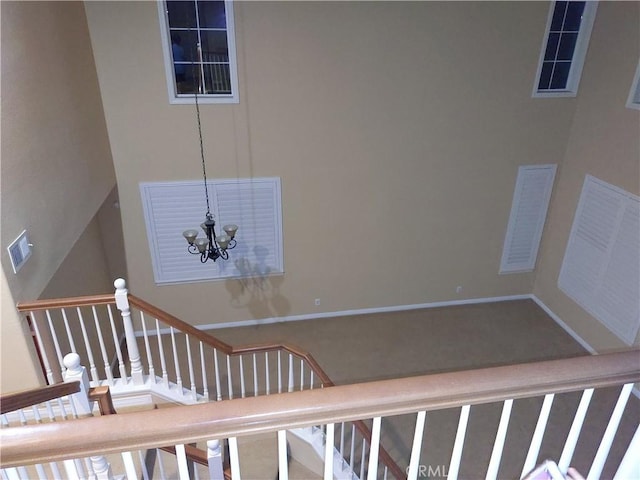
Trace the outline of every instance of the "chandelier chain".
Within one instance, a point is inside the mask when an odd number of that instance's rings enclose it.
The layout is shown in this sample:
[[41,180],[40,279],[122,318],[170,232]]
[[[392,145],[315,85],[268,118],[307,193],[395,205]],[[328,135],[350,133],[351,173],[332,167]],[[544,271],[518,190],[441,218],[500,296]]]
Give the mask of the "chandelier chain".
[[[198,92],[202,86],[202,57],[200,44],[197,45],[198,54],[200,61],[200,73],[198,76],[198,84],[194,94],[199,138],[200,152],[202,166],[204,186],[207,210],[207,218],[211,217],[210,210],[210,205],[207,181],[205,160],[203,144],[203,140],[198,96]],[[195,73],[194,59],[192,55],[192,68]]]

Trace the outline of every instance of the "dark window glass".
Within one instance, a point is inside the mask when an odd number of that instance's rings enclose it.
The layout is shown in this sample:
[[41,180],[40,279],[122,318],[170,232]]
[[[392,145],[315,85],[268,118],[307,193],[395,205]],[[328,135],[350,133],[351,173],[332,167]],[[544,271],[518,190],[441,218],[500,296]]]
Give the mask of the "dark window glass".
[[566,88],[568,78],[571,65],[571,62],[556,62],[554,68],[550,86],[551,89],[562,89]]
[[545,53],[544,59],[545,61],[550,60],[555,60],[558,47],[558,43],[560,38],[560,34],[556,33],[551,33],[549,36]]
[[560,31],[562,28],[566,10],[568,2],[563,1],[559,1],[555,3],[554,12],[551,24],[551,31]]
[[219,28],[226,29],[226,17],[224,1],[198,1],[198,10],[200,26],[202,28]]
[[195,9],[195,2],[191,1],[166,1],[170,28],[197,28]]
[[564,31],[579,31],[582,16],[585,6],[585,2],[569,2],[563,28]]
[[553,70],[554,62],[544,62],[543,65],[540,76],[540,79],[538,87],[539,90],[544,90],[548,89],[551,81],[551,77]]
[[558,53],[557,60],[572,60],[578,34],[576,33],[563,33],[561,37]]
[[228,51],[227,36],[225,31],[202,31],[201,34],[202,44],[203,60],[208,61],[206,57],[213,54],[220,55],[228,55]]

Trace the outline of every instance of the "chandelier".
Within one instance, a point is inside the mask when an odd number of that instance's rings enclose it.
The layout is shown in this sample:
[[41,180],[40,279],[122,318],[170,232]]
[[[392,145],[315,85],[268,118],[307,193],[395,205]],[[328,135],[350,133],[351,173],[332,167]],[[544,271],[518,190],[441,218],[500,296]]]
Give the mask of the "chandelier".
[[[200,225],[204,233],[206,238],[198,237],[198,230],[190,229],[183,232],[183,235],[188,243],[187,249],[189,253],[196,255],[200,255],[200,262],[205,263],[210,259],[215,262],[218,258],[225,260],[229,258],[228,250],[233,249],[237,244],[235,237],[238,226],[233,224],[226,225],[222,228],[225,233],[221,235],[217,235],[215,231],[215,221],[213,215],[210,211],[210,205],[207,181],[200,114],[198,99],[198,90],[202,89],[203,85],[202,81],[204,76],[201,47],[199,43],[197,47],[199,59],[200,71],[198,77],[198,85],[194,92],[199,139],[202,168],[207,211],[206,212],[205,221]],[[192,59],[192,68],[195,76],[195,68]]]

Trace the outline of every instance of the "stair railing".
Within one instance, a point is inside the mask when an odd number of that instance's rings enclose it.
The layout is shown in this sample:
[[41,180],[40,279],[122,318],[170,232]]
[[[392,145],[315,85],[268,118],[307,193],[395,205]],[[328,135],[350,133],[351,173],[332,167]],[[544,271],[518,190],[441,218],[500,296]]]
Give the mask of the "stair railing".
[[[587,480],[600,478],[621,421],[629,422],[636,431],[618,465],[614,478],[623,479],[638,468],[637,450],[640,445],[640,428],[636,417],[624,417],[625,406],[634,383],[640,381],[640,350],[626,352],[446,373],[266,396],[133,413],[45,425],[0,429],[2,467],[7,468],[30,464],[169,445],[175,445],[178,458],[185,458],[183,445],[208,439],[229,439],[232,479],[241,479],[236,445],[239,436],[277,431],[281,479],[287,479],[286,446],[286,430],[324,424],[328,433],[339,422],[373,417],[373,431],[366,472],[367,480],[379,478],[377,457],[383,418],[405,414],[416,414],[415,433],[407,468],[411,480],[418,478],[421,451],[426,415],[437,410],[460,409],[459,421],[447,474],[450,480],[458,477],[467,423],[478,405],[502,402],[503,408],[486,473],[488,479],[498,478],[509,421],[510,404],[521,399],[545,396],[522,469],[524,476],[537,462],[548,419],[547,399],[567,392],[582,391],[589,400],[581,401],[563,447],[556,452],[545,451],[556,459],[563,474],[571,462],[585,421],[589,420],[583,402],[588,406],[594,389],[622,385],[603,434],[594,439],[592,427],[587,424],[587,448],[596,445],[593,461],[585,472]],[[331,479],[333,455],[325,456],[325,480]],[[327,434],[327,453],[331,449],[334,436]],[[180,479],[188,479],[188,472],[180,471]]]
[[[114,294],[27,302],[17,304],[18,310],[27,315],[35,335],[36,346],[42,357],[48,383],[54,383],[66,373],[62,352],[69,351],[79,355],[83,365],[88,365],[91,386],[109,385],[114,396],[144,386],[154,389],[155,393],[166,395],[169,400],[187,404],[330,387],[334,384],[310,353],[290,344],[270,343],[240,346],[232,346],[129,293],[124,279],[116,279]],[[394,461],[386,449],[380,448],[380,459],[396,479],[406,478],[405,473]],[[357,420],[353,425],[365,443],[370,441],[372,432],[365,422]]]

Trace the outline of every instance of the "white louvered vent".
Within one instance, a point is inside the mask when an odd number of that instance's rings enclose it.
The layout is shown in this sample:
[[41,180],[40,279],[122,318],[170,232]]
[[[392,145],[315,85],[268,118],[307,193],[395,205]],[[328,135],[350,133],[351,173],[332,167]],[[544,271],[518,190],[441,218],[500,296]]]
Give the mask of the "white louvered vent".
[[534,165],[520,167],[518,173],[508,225],[504,243],[500,269],[500,273],[510,273],[530,271],[535,268],[536,260],[554,181],[556,169],[556,165]]
[[640,198],[594,177],[587,175],[575,216],[558,281],[558,287],[582,307],[606,326],[629,346],[633,343],[640,327]]
[[187,252],[187,244],[181,233],[185,230],[198,227],[205,220],[206,205],[203,181],[141,183],[140,188],[156,284],[182,283],[247,276],[260,276],[283,273],[280,178],[254,178],[252,179],[208,180],[211,210],[214,215],[217,232],[224,224],[233,223],[238,224],[237,245],[233,250],[229,250],[230,258],[226,261],[219,259],[215,263],[210,260],[205,264],[201,264],[199,255],[192,255]]

